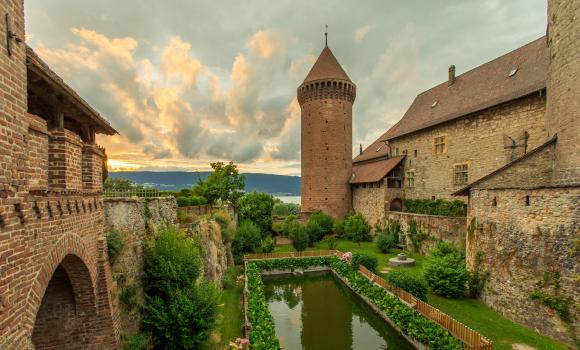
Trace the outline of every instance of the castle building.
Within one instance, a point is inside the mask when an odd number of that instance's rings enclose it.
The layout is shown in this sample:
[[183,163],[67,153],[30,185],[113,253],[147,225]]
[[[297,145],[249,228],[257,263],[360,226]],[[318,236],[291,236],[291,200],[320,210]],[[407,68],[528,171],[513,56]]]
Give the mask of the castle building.
[[580,238],[580,47],[580,5],[575,0],[548,0],[548,28],[547,35],[456,77],[454,65],[450,67],[448,80],[418,95],[402,118],[353,160],[353,174],[351,180],[353,210],[364,215],[371,224],[380,223],[393,211],[405,211],[404,199],[459,199],[465,203],[467,231],[465,237],[467,265],[470,270],[477,268],[490,273],[480,299],[506,317],[544,334],[569,344],[580,338],[580,311],[571,305],[569,320],[559,317],[551,307],[532,297],[533,292],[571,302],[580,299],[578,280],[580,271],[578,242]]
[[107,248],[103,225],[102,172],[103,149],[95,144],[95,133],[110,135],[117,133],[99,114],[43,62],[24,42],[24,5],[22,0],[2,0],[0,4],[0,106],[0,349],[119,349],[118,315],[112,298],[114,293],[107,255]]
[[352,106],[356,96],[356,87],[342,68],[330,49],[326,46],[303,82],[297,90],[298,100],[301,110],[301,208],[303,213],[310,213],[316,211],[323,211],[335,217],[343,217],[351,211],[351,195],[349,182],[352,172]]

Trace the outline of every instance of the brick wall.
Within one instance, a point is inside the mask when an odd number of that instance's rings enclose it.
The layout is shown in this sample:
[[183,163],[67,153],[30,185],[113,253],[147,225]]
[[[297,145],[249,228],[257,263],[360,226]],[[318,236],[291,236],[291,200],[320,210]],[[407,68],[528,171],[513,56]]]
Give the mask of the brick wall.
[[[478,179],[504,165],[512,159],[512,151],[504,147],[504,134],[517,140],[525,130],[529,134],[527,150],[530,150],[545,142],[548,138],[545,126],[545,97],[535,94],[482,112],[470,117],[454,121],[395,140],[390,141],[391,152],[395,152],[398,147],[400,155],[406,150],[405,171],[414,170],[415,176],[415,186],[411,188],[405,187],[405,197],[412,199],[425,199],[433,197],[447,199],[459,199],[450,195],[464,186],[454,184],[454,165],[459,164],[468,164],[469,174],[468,183]],[[444,134],[448,140],[446,153],[437,155],[433,154],[433,139]],[[414,156],[417,149],[417,157]]]
[[[0,111],[0,349],[30,349],[37,340],[37,349],[45,348],[42,337],[33,337],[35,323],[39,326],[37,335],[51,331],[56,348],[83,348],[87,344],[104,349],[118,348],[119,337],[115,305],[110,301],[110,294],[113,290],[106,254],[106,245],[102,239],[103,229],[103,206],[100,192],[82,189],[81,150],[79,144],[69,145],[80,140],[76,134],[65,131],[61,132],[62,143],[61,154],[70,160],[70,167],[62,166],[54,176],[63,179],[55,192],[51,186],[49,144],[53,135],[49,135],[43,118],[27,114],[27,82],[25,44],[13,42],[13,56],[7,53],[5,15],[9,14],[13,21],[12,29],[19,38],[24,39],[23,0],[2,0],[0,4]],[[63,269],[68,277],[73,288],[76,313],[86,315],[81,325],[84,330],[66,338],[54,333],[56,329],[69,328],[70,305],[63,298],[61,278]],[[48,312],[59,304],[58,312]]]
[[578,94],[580,86],[580,7],[577,1],[571,0],[548,0],[548,43],[550,58],[547,85],[548,96],[547,105],[547,126],[551,134],[558,133],[558,143],[556,149],[556,182],[580,184],[580,143],[577,138],[580,133],[580,101]]
[[[301,106],[301,210],[307,212],[321,210],[335,217],[344,217],[351,209],[351,195],[349,182],[352,172],[352,104],[354,100],[354,95],[348,95],[345,84],[344,91],[331,88],[321,88],[313,92],[303,92],[299,99]],[[349,84],[353,89],[355,85]]]

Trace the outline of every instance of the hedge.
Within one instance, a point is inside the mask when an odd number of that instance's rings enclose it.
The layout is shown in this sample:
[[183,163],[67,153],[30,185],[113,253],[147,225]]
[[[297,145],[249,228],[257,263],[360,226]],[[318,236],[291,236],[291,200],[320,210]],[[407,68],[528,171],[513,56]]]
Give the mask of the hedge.
[[404,201],[405,211],[411,213],[446,216],[453,217],[462,217],[466,215],[463,202],[458,200],[449,201],[441,199],[432,200],[430,199],[408,199]]
[[[355,292],[368,298],[394,322],[404,333],[434,350],[458,350],[463,348],[463,344],[458,340],[449,334],[447,330],[422,315],[402,302],[399,298],[388,293],[385,289],[372,283],[349,264],[335,257],[296,258],[252,261],[248,266],[251,273],[248,277],[248,282],[252,281],[253,286],[262,286],[259,270],[306,268],[310,266],[329,266],[342,277],[343,277]],[[260,330],[253,337],[260,341],[270,339],[270,343],[261,342],[256,344],[252,341],[252,333],[250,333],[250,343],[253,349],[275,349],[279,344],[272,329],[272,334],[266,332],[267,326],[260,326]],[[268,310],[263,293],[260,289],[254,297],[259,298],[264,302],[251,308],[259,308],[266,313]],[[269,313],[264,316],[264,322],[271,322],[272,318]],[[257,310],[248,310],[249,314],[258,314]],[[252,322],[252,332],[255,330]]]
[[190,197],[177,197],[176,199],[178,207],[189,206],[203,205],[207,204],[207,200],[205,197],[199,196],[192,196]]

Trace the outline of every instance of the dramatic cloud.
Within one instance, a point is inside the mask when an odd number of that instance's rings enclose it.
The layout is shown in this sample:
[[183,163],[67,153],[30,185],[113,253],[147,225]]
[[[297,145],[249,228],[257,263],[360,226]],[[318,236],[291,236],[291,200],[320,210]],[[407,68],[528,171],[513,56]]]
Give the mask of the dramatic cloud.
[[235,160],[246,171],[261,171],[299,175],[300,147],[300,108],[295,98],[296,90],[314,63],[324,44],[324,25],[329,24],[329,45],[358,88],[353,117],[353,149],[358,150],[358,144],[367,145],[399,119],[417,94],[445,79],[448,65],[455,64],[459,74],[537,38],[545,33],[545,0],[517,0],[511,1],[483,0],[425,2],[413,0],[403,3],[380,0],[371,0],[362,7],[354,3],[337,6],[331,0],[270,3],[262,0],[249,3],[230,0],[219,4],[191,1],[167,2],[115,1],[26,0],[27,40],[41,57],[120,131],[120,136],[100,137],[98,141],[106,147],[113,167],[152,170],[202,169],[215,160]]

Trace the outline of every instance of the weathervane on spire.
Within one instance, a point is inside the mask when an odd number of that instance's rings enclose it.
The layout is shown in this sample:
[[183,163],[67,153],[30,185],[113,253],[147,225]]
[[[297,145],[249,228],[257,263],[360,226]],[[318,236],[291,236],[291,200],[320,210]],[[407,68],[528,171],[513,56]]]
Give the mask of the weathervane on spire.
[[325,25],[325,46],[328,47],[328,25]]

